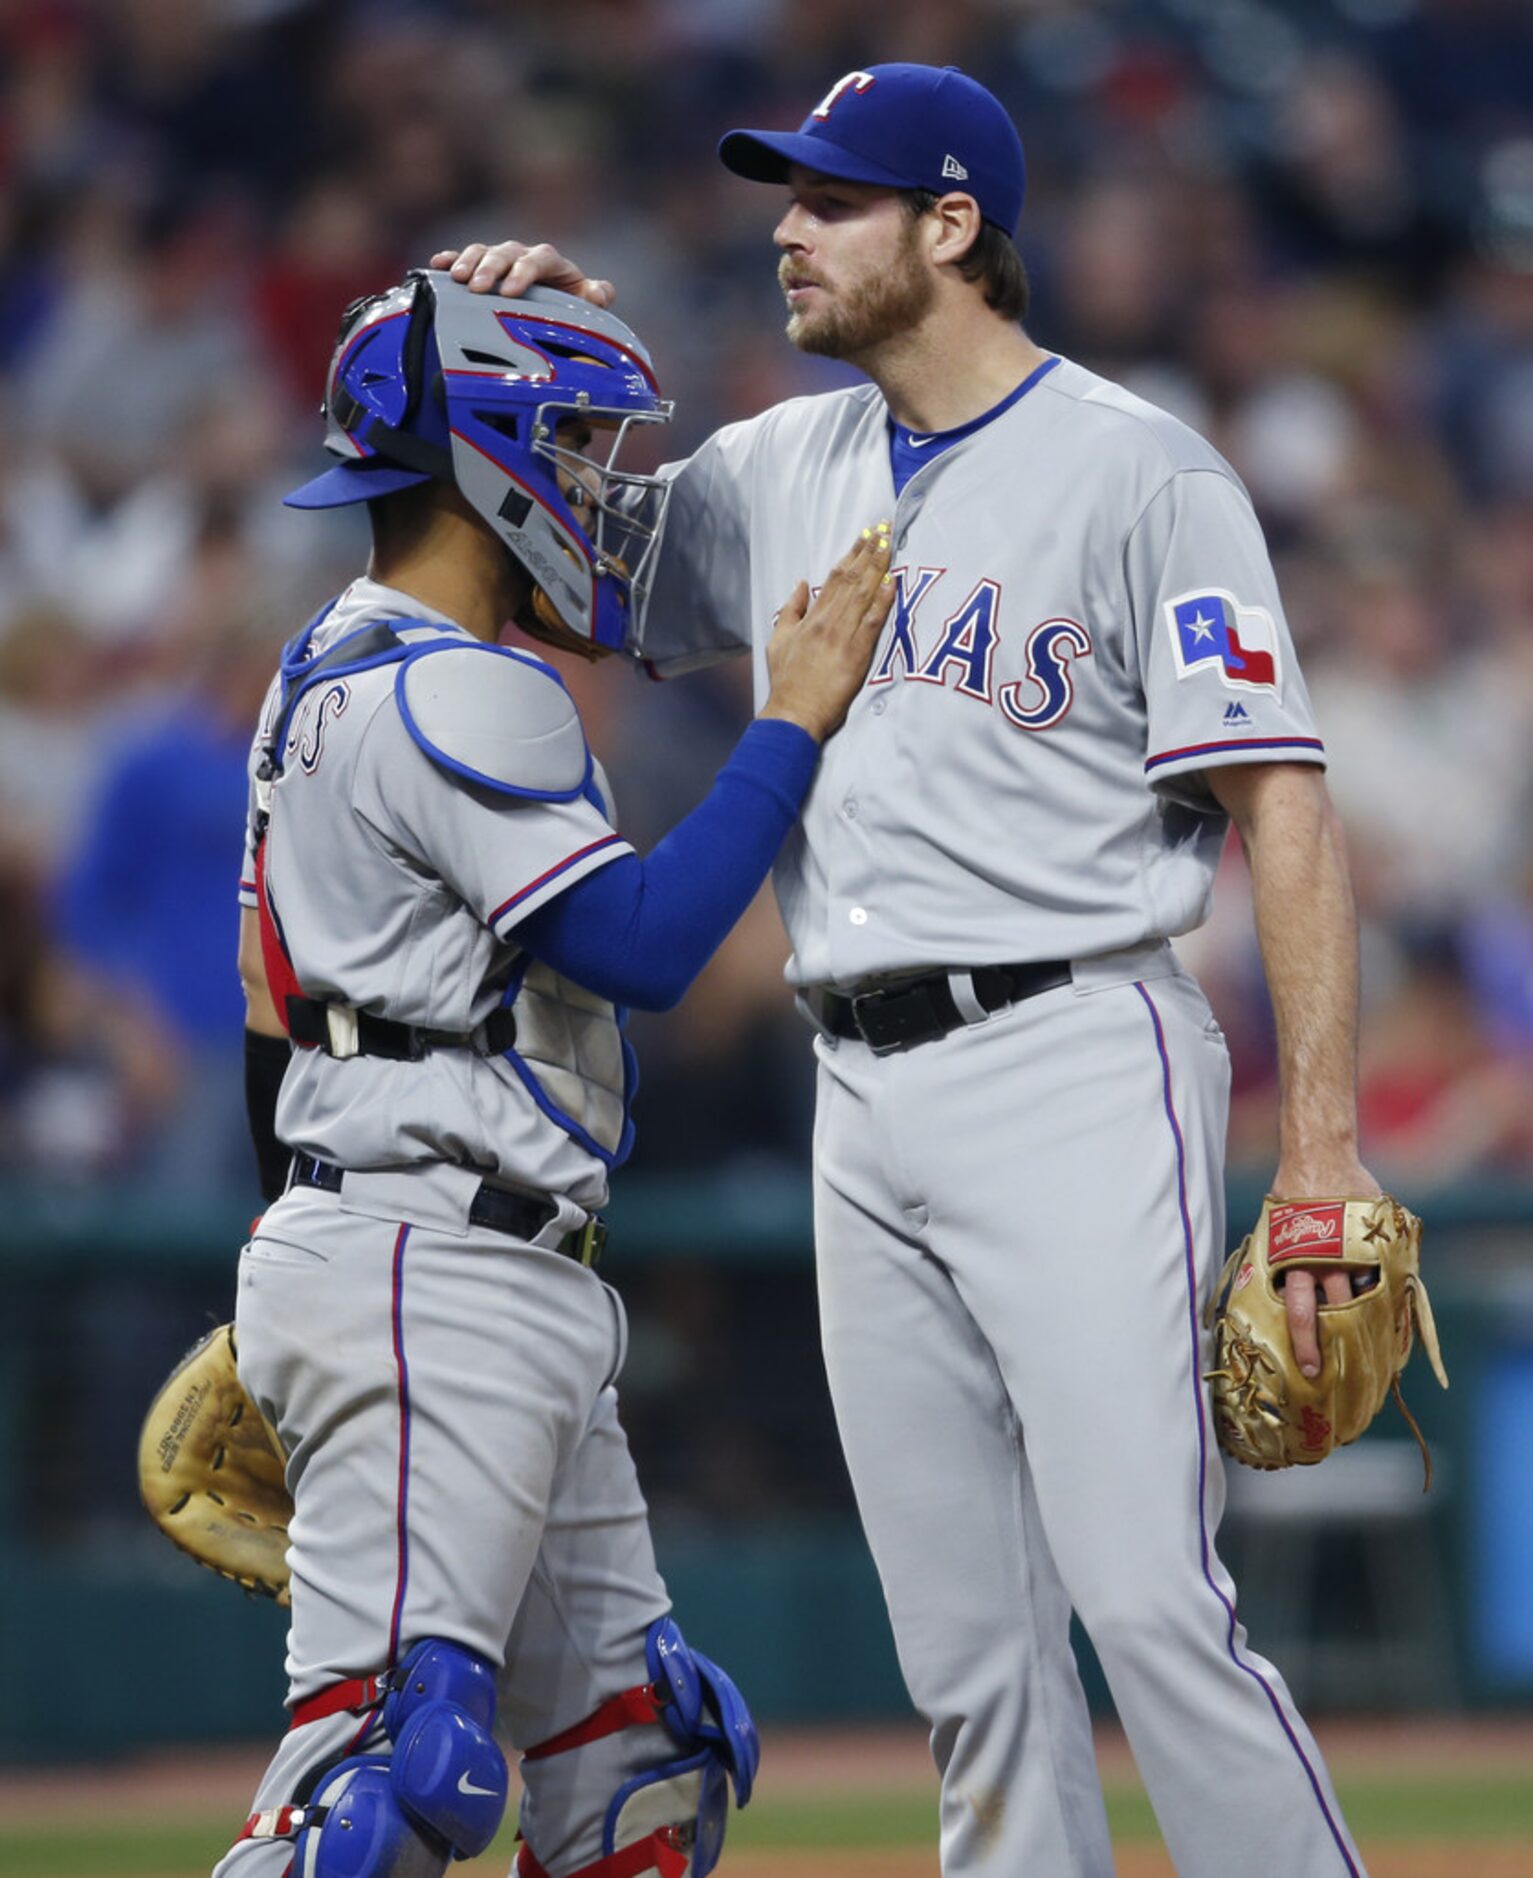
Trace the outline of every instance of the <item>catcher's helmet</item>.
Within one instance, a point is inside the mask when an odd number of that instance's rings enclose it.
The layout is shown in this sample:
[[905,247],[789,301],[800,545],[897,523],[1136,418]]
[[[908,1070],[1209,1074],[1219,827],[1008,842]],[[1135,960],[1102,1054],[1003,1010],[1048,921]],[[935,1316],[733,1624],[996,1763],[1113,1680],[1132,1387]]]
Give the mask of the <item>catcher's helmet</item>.
[[[669,422],[673,405],[660,397],[648,352],[624,322],[576,297],[538,286],[516,301],[471,292],[442,271],[413,270],[399,287],[353,303],[344,317],[327,380],[325,448],[340,462],[285,498],[290,506],[319,509],[381,497],[432,478],[454,483],[532,578],[538,617],[598,646],[619,648],[642,610],[669,485],[663,478],[618,469],[617,460],[632,425]],[[587,456],[558,434],[571,421],[613,435],[603,456]]]

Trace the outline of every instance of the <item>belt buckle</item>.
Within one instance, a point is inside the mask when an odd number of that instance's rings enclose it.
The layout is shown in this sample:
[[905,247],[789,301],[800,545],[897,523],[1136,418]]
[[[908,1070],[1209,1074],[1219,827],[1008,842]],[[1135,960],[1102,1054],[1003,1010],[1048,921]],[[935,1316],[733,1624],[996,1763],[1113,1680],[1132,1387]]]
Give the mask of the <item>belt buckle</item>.
[[[885,1056],[945,1036],[950,1027],[943,1023],[931,1000],[929,990],[922,984],[912,984],[897,989],[885,987],[851,995],[852,1018],[858,1033],[876,1056]],[[875,1014],[870,1030],[869,1014]]]
[[571,1256],[579,1263],[588,1268],[593,1267],[598,1263],[605,1248],[608,1235],[607,1221],[599,1215],[590,1215],[584,1226],[571,1232],[566,1241]]

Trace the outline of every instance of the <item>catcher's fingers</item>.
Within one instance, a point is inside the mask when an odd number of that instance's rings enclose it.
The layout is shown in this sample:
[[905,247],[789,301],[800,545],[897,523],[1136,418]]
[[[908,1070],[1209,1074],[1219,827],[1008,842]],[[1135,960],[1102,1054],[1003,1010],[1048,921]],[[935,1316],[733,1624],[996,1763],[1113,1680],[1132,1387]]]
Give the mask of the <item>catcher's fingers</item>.
[[766,651],[771,690],[760,715],[789,718],[822,742],[838,727],[864,680],[895,590],[887,575],[890,548],[887,524],[867,530],[829,575],[813,598],[802,581],[780,613]]
[[802,620],[810,604],[810,589],[807,581],[800,580],[789,598],[774,617],[774,627],[785,624],[792,628]]
[[814,601],[815,621],[828,630],[836,630],[853,639],[861,639],[881,627],[893,598],[893,585],[889,572],[889,524],[883,520],[874,528],[864,529],[858,542],[837,562]]

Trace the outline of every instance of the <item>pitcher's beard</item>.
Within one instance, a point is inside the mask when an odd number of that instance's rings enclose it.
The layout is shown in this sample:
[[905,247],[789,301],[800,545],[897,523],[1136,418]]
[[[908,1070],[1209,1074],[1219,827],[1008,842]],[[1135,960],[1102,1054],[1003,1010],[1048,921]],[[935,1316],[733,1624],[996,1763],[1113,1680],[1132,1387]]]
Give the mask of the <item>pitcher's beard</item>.
[[828,297],[820,307],[791,312],[786,334],[797,348],[810,354],[852,362],[917,326],[930,310],[936,294],[936,283],[918,257],[913,237],[903,245],[892,268],[864,279],[834,300]]

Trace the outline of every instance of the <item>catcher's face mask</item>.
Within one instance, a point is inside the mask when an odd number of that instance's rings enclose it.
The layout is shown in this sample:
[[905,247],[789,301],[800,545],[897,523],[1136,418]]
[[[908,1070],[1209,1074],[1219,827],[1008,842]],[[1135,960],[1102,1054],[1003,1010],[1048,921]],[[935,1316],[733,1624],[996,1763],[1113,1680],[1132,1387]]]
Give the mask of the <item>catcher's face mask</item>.
[[326,446],[339,464],[286,498],[293,507],[327,507],[387,494],[433,477],[454,483],[534,581],[536,616],[592,647],[619,648],[642,621],[669,487],[667,479],[620,468],[619,461],[635,427],[668,423],[674,407],[660,396],[648,354],[627,325],[576,297],[538,287],[516,302],[474,293],[440,271],[415,270],[400,287],[348,309],[332,364],[326,403]]

